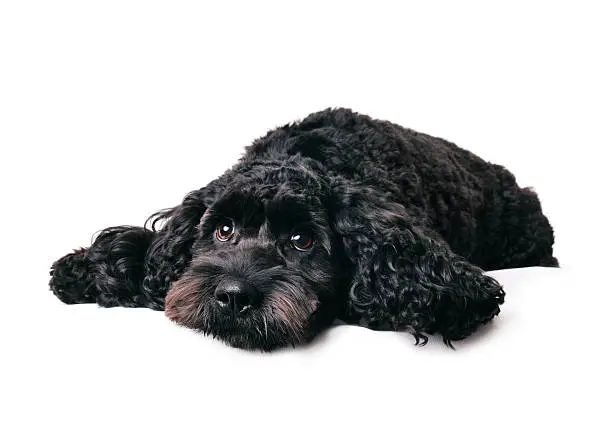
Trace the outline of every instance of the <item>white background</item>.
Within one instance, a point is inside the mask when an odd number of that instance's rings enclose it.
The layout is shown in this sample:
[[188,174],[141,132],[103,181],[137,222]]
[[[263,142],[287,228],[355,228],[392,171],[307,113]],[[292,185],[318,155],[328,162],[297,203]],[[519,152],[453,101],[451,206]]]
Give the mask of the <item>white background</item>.
[[[611,17],[604,2],[509,2],[505,8],[490,3],[372,2],[367,7],[355,2],[253,2],[222,6],[196,1],[19,1],[0,2],[1,265],[3,273],[1,299],[0,423],[26,423],[306,423],[489,423],[610,423],[609,286],[609,156],[606,151],[612,140]],[[557,234],[555,254],[564,266],[559,270],[539,269],[493,272],[509,293],[500,320],[450,352],[436,339],[424,348],[413,347],[409,336],[344,326],[334,328],[309,347],[267,355],[241,352],[172,325],[159,312],[63,305],[47,291],[48,265],[75,247],[87,246],[94,231],[110,225],[141,224],[151,212],[177,204],[186,192],[201,187],[232,164],[249,142],[274,127],[329,106],[343,106],[447,139],[513,171],[522,185],[535,187]]]

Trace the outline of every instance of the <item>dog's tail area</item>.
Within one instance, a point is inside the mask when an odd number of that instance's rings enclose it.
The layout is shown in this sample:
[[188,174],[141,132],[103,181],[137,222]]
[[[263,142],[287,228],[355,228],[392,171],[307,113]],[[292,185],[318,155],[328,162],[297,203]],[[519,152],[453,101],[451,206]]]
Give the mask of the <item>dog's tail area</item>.
[[51,277],[49,284],[51,290],[64,304],[95,303],[105,307],[121,306],[128,307],[146,307],[154,309],[163,309],[163,304],[146,296],[142,288],[145,271],[145,257],[155,235],[153,231],[140,227],[121,226],[104,229],[96,238],[90,247],[79,249],[62,257],[53,264],[50,271]]

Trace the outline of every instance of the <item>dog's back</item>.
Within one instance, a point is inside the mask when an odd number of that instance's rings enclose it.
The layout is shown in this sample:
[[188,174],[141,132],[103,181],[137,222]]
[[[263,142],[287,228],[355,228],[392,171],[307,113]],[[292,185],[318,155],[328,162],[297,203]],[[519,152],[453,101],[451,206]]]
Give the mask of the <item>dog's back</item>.
[[252,160],[254,156],[275,157],[299,154],[320,161],[329,173],[374,184],[393,201],[403,204],[415,218],[425,221],[449,244],[454,251],[484,269],[494,269],[533,266],[556,266],[558,261],[552,256],[553,232],[547,218],[543,215],[537,195],[531,190],[519,188],[512,174],[502,166],[492,164],[450,142],[344,109],[328,109],[310,115],[301,121],[272,131],[249,147],[245,160]]

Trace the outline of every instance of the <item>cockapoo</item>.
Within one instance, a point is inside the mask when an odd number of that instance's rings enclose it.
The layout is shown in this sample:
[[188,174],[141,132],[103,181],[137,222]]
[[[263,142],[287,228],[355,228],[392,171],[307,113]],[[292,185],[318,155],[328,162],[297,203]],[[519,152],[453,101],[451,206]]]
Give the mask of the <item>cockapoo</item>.
[[491,164],[449,142],[344,109],[328,109],[272,131],[253,143],[237,164],[204,187],[188,194],[179,206],[156,213],[145,227],[112,227],[102,231],[89,248],[78,249],[52,264],[50,288],[65,303],[96,303],[105,307],[145,307],[164,311],[172,321],[213,336],[239,348],[265,350],[308,342],[336,319],[377,329],[411,332],[421,344],[432,334],[440,334],[447,345],[466,337],[498,315],[505,294],[499,283],[482,270],[537,266],[558,266],[552,250],[553,231],[533,190],[518,187],[513,175],[502,166]]

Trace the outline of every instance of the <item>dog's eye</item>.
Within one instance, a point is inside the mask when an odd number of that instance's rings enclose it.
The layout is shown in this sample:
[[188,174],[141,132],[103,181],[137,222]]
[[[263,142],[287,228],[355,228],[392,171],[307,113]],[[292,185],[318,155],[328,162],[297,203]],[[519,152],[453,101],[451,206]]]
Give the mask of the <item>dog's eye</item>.
[[234,232],[234,222],[230,219],[223,219],[220,223],[216,230],[215,235],[218,240],[222,242],[226,242],[233,236]]
[[293,247],[299,251],[305,251],[312,247],[313,243],[313,240],[311,235],[305,232],[301,232],[299,233],[294,233],[290,239]]

